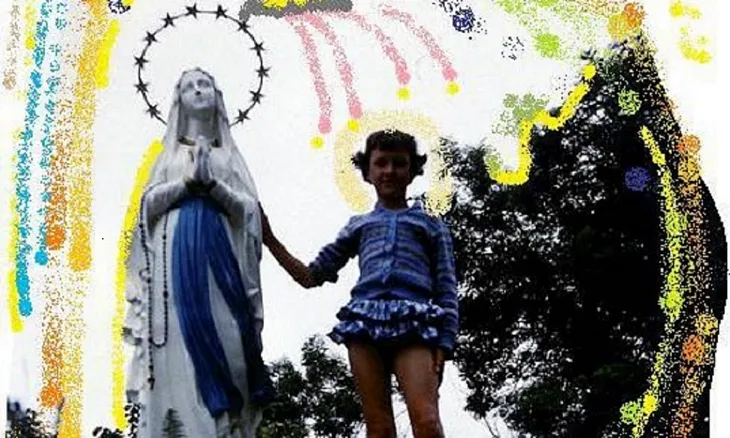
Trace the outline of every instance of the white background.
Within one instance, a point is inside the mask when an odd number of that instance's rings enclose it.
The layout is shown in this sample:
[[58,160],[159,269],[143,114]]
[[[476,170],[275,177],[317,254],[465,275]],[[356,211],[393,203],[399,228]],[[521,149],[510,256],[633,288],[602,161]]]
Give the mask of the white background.
[[[398,7],[411,13],[435,35],[457,70],[462,93],[448,97],[440,70],[417,39],[399,23],[379,18],[375,2],[356,2],[357,10],[380,24],[401,51],[410,68],[412,100],[404,103],[395,98],[397,86],[392,64],[383,55],[375,39],[339,19],[328,19],[345,47],[355,75],[355,86],[365,111],[416,109],[431,118],[443,134],[476,145],[501,114],[504,94],[543,94],[558,103],[566,94],[557,86],[579,75],[576,66],[541,59],[528,50],[516,61],[501,58],[502,39],[513,34],[528,42],[528,33],[511,17],[487,2],[468,2],[486,19],[490,35],[474,35],[472,40],[452,30],[443,12],[420,1],[397,1]],[[331,51],[322,37],[313,30],[333,104],[333,129],[322,150],[313,150],[308,142],[317,132],[319,113],[315,92],[298,36],[284,21],[260,17],[252,19],[254,34],[266,44],[265,63],[273,68],[263,90],[263,103],[251,112],[251,121],[232,132],[255,177],[262,202],[280,239],[300,258],[308,262],[323,243],[330,241],[352,212],[334,184],[333,149],[336,132],[343,128],[348,118],[344,92]],[[85,373],[86,397],[84,423],[87,431],[99,424],[111,425],[111,377],[109,366],[112,311],[117,240],[137,166],[151,141],[162,136],[165,127],[146,116],[141,98],[134,93],[135,72],[132,56],[141,52],[144,32],[158,27],[164,14],[184,11],[183,2],[137,0],[132,11],[120,17],[121,31],[111,59],[110,86],[98,93],[95,129],[94,182],[93,280],[85,305]],[[691,24],[694,31],[709,35],[716,60],[705,66],[684,59],[678,48],[682,21],[669,17],[669,2],[655,1],[647,3],[647,26],[659,50],[657,54],[665,81],[686,131],[701,137],[703,176],[726,223],[728,216],[728,174],[720,167],[729,161],[718,130],[725,107],[721,92],[725,53],[714,49],[726,35],[715,19],[726,6],[707,1],[699,3],[705,16]],[[182,70],[199,65],[216,76],[230,112],[247,104],[254,81],[251,42],[234,33],[231,27],[215,25],[209,16],[177,23],[179,29],[162,33],[152,50],[145,78],[151,82],[151,94],[166,116],[173,85]],[[336,310],[348,300],[348,288],[356,280],[356,266],[352,262],[342,273],[339,284],[308,291],[300,290],[266,253],[262,265],[266,317],[264,339],[266,360],[287,356],[298,363],[300,346],[309,335],[326,333],[335,321]],[[31,320],[22,336],[11,337],[7,314],[7,231],[0,234],[2,270],[0,333],[0,401],[7,392],[31,404],[36,394],[27,380],[38,381],[37,362],[27,346],[33,338],[40,339],[40,332]],[[3,89],[0,102],[0,218],[3,231],[8,228],[13,147],[12,132],[22,122],[23,102]],[[466,389],[450,366],[442,392],[442,415],[448,437],[488,436],[483,427],[462,410]],[[730,419],[720,414],[730,409],[730,374],[717,372],[730,366],[729,328],[723,320],[712,392],[712,437],[730,431]],[[10,0],[0,4],[1,58],[4,66]],[[513,141],[500,145],[508,160],[512,159]],[[197,1],[200,9],[215,9],[216,2]],[[234,2],[223,2],[232,13],[238,9]],[[413,192],[422,191],[426,183],[418,182]],[[24,85],[28,75],[20,73],[17,79]],[[1,412],[0,432],[4,426],[5,412]],[[332,347],[344,356],[342,347]]]

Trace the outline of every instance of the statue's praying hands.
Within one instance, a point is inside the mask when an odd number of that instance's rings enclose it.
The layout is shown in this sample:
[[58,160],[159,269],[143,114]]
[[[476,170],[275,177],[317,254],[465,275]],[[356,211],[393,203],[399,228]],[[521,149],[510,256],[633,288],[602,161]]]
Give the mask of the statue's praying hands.
[[200,136],[195,144],[190,146],[189,154],[190,158],[184,177],[185,184],[189,191],[195,193],[207,193],[215,186],[216,182],[211,169],[210,158],[211,148],[213,145],[210,141]]
[[206,190],[209,190],[215,183],[211,168],[210,157],[212,143],[206,142],[198,145],[198,157],[196,171],[198,177],[197,179]]

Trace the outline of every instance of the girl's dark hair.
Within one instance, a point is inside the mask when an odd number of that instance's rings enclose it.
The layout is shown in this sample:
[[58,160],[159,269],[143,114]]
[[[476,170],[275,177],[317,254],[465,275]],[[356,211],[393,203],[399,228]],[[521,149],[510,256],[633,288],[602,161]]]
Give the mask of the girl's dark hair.
[[351,160],[355,167],[361,171],[363,179],[366,179],[369,172],[370,159],[373,150],[378,149],[385,151],[391,151],[397,149],[404,149],[410,154],[410,171],[412,178],[424,174],[423,168],[427,160],[426,154],[419,155],[417,152],[417,146],[415,138],[411,135],[398,130],[380,130],[369,135],[366,140],[366,147],[364,152],[358,152],[352,156]]

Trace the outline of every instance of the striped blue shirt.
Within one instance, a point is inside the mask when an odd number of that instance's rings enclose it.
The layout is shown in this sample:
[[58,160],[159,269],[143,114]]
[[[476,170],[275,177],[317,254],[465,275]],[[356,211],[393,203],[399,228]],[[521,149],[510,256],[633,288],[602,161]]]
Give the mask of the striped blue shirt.
[[327,281],[334,283],[338,278],[337,272],[346,265],[350,258],[358,256],[360,276],[351,293],[353,299],[403,299],[421,302],[430,302],[443,308],[446,314],[443,329],[440,335],[439,346],[449,352],[453,350],[458,324],[458,311],[457,288],[452,241],[449,229],[441,220],[426,213],[417,201],[412,207],[402,210],[388,210],[379,204],[369,213],[352,217],[333,242],[323,247],[309,267],[317,286]]

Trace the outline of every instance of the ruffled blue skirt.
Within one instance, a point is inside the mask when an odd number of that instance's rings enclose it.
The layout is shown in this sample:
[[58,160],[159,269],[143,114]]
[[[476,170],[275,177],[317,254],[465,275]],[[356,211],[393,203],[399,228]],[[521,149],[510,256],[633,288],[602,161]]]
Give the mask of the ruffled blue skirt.
[[338,312],[337,317],[340,321],[328,335],[335,343],[344,344],[351,340],[374,341],[380,343],[395,344],[421,343],[433,346],[437,345],[442,327],[445,313],[442,308],[434,304],[399,299],[373,300],[352,300],[352,301]]

